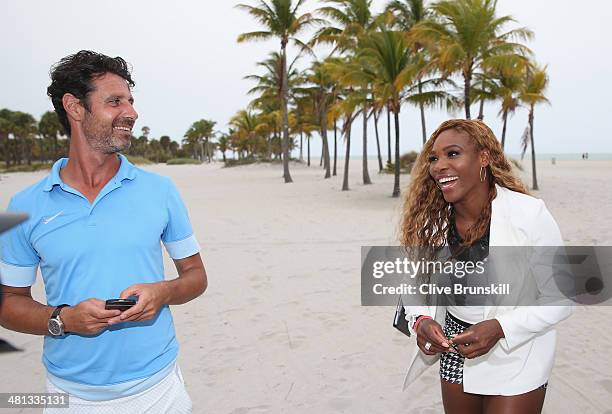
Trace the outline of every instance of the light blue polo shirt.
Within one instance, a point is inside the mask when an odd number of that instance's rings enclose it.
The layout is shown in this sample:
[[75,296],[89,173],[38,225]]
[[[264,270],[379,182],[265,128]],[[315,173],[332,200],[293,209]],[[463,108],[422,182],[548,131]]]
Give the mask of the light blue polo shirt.
[[[121,163],[118,172],[106,185],[92,204],[76,190],[62,182],[59,172],[68,160],[63,158],[55,163],[49,176],[14,196],[9,205],[9,211],[27,212],[31,218],[0,237],[0,284],[24,288],[35,283],[37,266],[40,266],[49,305],[56,306],[64,303],[73,305],[90,298],[106,299],[117,298],[124,289],[134,284],[164,281],[164,272],[161,241],[173,259],[186,258],[199,252],[199,245],[193,234],[187,210],[176,188],[170,179],[135,167],[124,156],[119,155]],[[107,386],[135,383],[159,373],[177,358],[178,347],[170,309],[165,305],[153,320],[142,322],[127,322],[112,326],[93,336],[71,334],[58,338],[46,336],[44,341],[43,362],[51,376],[88,386]]]

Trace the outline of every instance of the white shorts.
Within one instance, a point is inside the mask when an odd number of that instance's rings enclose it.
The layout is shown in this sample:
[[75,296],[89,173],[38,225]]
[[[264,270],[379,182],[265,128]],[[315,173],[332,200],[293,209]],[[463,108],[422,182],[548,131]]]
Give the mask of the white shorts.
[[[126,397],[105,401],[92,401],[84,400],[72,395],[69,396],[69,408],[45,408],[44,414],[131,414],[137,413],[158,414],[174,413],[179,414],[190,414],[192,410],[192,403],[185,387],[183,377],[177,364],[176,369],[154,386],[140,393]],[[47,390],[51,393],[60,393],[64,392],[47,380]]]

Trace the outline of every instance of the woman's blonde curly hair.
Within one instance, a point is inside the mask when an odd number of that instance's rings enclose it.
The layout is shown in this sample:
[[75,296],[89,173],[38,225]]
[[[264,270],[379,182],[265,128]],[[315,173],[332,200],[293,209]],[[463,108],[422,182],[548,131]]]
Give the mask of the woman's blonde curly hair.
[[499,142],[492,131],[483,121],[476,120],[453,119],[442,123],[425,144],[417,159],[412,171],[410,185],[405,193],[400,230],[400,243],[406,247],[441,247],[446,244],[447,230],[452,210],[452,206],[444,200],[442,193],[434,179],[430,176],[428,158],[438,136],[444,131],[451,129],[464,132],[473,139],[477,151],[486,150],[489,155],[489,164],[486,169],[489,186],[489,197],[487,206],[481,213],[475,224],[468,229],[463,246],[469,246],[485,234],[490,221],[491,213],[491,202],[496,196],[495,184],[517,192],[528,194],[527,190],[522,181],[513,174],[511,165],[506,158]]

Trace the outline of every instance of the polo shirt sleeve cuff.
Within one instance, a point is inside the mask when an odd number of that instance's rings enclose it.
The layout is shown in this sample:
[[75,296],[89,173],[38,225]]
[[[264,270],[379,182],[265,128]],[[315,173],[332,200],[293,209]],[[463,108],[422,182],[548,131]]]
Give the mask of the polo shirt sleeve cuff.
[[36,274],[38,265],[32,266],[19,266],[6,263],[0,260],[0,284],[13,287],[28,287],[33,285],[36,280]]
[[164,242],[164,245],[169,255],[173,259],[181,259],[197,254],[200,250],[200,246],[194,234],[188,237],[182,240],[171,242]]

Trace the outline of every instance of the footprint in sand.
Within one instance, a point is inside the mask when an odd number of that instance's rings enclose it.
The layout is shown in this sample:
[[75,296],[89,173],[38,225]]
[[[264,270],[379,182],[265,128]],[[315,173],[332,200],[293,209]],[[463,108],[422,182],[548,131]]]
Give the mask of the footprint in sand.
[[348,398],[344,398],[338,397],[336,398],[332,398],[332,399],[328,401],[328,406],[332,409],[338,411],[342,411],[348,409],[351,405],[351,400]]
[[598,384],[602,386],[608,393],[612,395],[612,380],[608,379],[606,379],[598,381]]
[[260,406],[244,407],[240,407],[235,409],[230,412],[230,414],[249,414],[264,413],[268,413],[272,411],[270,405],[258,405]]

